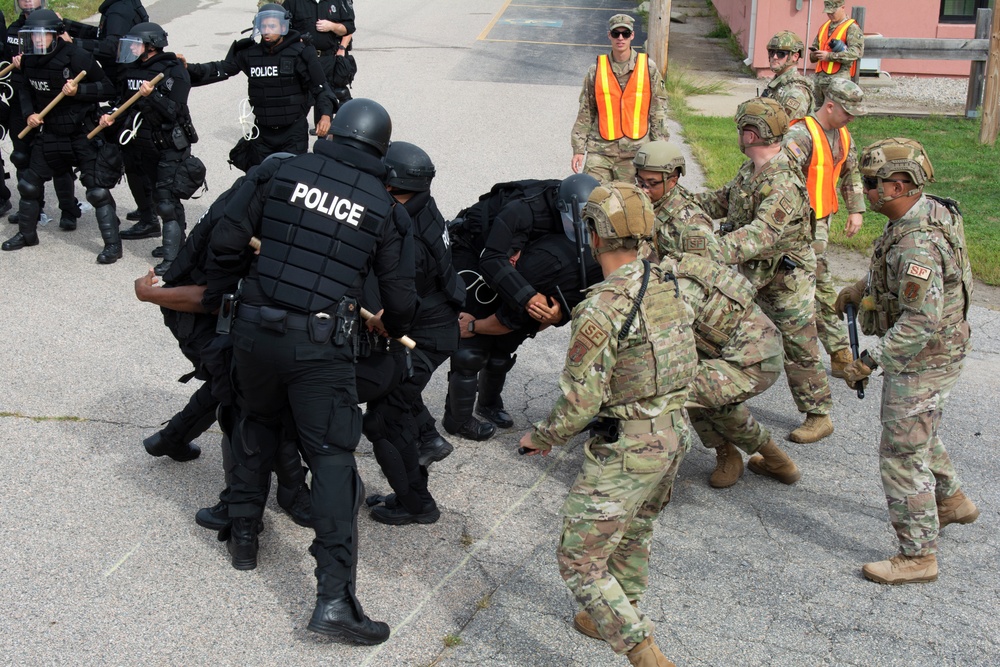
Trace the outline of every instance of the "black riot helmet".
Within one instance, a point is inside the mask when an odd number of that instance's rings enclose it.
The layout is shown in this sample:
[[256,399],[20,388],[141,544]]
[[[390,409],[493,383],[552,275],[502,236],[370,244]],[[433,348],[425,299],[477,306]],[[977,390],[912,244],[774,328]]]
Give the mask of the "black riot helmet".
[[164,49],[167,45],[167,34],[161,26],[155,23],[145,22],[133,26],[126,35],[119,40],[117,63],[130,63],[138,59],[145,51],[148,46],[160,50]]
[[422,149],[412,143],[404,142],[391,142],[383,160],[388,172],[387,185],[409,192],[423,192],[429,190],[436,171],[429,155]]
[[[568,238],[572,240],[576,239],[574,220],[581,220],[584,207],[591,193],[600,183],[596,178],[588,174],[581,173],[572,175],[564,179],[559,186],[556,204],[560,212],[564,230]],[[574,217],[574,207],[576,212]]]
[[47,6],[46,0],[17,0],[16,5],[22,15],[27,16],[39,9],[45,9]]
[[355,98],[348,101],[341,106],[331,122],[330,131],[334,142],[352,145],[368,152],[374,152],[380,157],[385,156],[390,143],[392,124],[388,112],[378,103],[370,99],[362,98]]
[[286,35],[289,31],[292,14],[289,10],[277,3],[266,3],[259,8],[254,18],[253,33],[254,38],[260,37],[266,33],[282,36]]
[[32,12],[26,19],[18,34],[20,41],[20,51],[22,55],[44,55],[52,53],[58,48],[58,35],[64,32],[65,28],[64,22],[54,11],[47,9],[39,9]]

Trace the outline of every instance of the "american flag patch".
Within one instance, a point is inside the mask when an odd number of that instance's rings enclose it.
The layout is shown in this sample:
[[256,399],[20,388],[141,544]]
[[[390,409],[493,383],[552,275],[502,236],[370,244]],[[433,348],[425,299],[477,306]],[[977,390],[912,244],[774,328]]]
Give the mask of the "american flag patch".
[[931,274],[931,270],[930,269],[915,263],[909,263],[906,270],[906,275],[912,276],[922,280],[928,280]]

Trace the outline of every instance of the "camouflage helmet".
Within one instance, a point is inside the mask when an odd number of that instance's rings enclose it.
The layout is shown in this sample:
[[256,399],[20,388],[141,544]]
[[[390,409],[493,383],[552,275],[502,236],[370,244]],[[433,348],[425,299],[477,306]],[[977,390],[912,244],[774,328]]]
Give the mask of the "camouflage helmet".
[[887,138],[869,145],[862,151],[859,164],[862,175],[866,177],[874,177],[884,180],[888,179],[893,173],[906,173],[918,188],[928,182],[933,182],[933,167],[922,145],[915,140],[904,138]]
[[633,159],[633,163],[637,171],[642,170],[656,172],[661,172],[665,174],[672,174],[679,168],[682,176],[686,173],[685,160],[679,147],[671,142],[659,140],[644,144],[639,150]]
[[794,32],[789,30],[785,30],[777,33],[771,38],[766,47],[769,50],[780,50],[793,52],[802,56],[804,48],[804,41]]
[[773,144],[779,142],[787,131],[789,126],[787,116],[781,105],[775,100],[768,98],[757,97],[746,101],[739,105],[734,120],[739,130],[749,126],[760,136],[761,141],[748,144],[754,146]]
[[614,182],[594,188],[584,208],[583,216],[589,227],[595,231],[598,237],[609,240],[619,240],[624,243],[608,243],[608,251],[624,246],[635,248],[639,240],[651,238],[656,220],[651,201],[647,195],[633,184],[624,182]]

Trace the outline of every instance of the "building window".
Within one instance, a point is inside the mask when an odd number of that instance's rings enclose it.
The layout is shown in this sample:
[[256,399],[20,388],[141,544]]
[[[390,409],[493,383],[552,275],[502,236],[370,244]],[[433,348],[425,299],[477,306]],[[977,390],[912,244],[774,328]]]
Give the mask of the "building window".
[[977,10],[981,8],[994,8],[995,4],[995,0],[941,0],[941,7],[939,19],[940,23],[975,23]]

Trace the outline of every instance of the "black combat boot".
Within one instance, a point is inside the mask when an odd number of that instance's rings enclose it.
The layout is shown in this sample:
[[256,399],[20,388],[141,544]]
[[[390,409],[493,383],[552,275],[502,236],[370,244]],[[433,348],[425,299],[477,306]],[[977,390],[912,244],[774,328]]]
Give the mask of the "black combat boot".
[[318,574],[317,603],[308,626],[309,630],[343,641],[363,645],[375,645],[386,641],[390,635],[390,628],[386,623],[372,620],[364,612],[359,603],[355,601],[352,593],[347,590],[347,585],[325,574]]
[[441,461],[451,454],[454,450],[454,446],[435,431],[431,431],[425,434],[421,434],[421,438],[418,443],[419,457],[419,464],[424,467],[428,467],[431,463]]
[[478,401],[474,413],[488,420],[500,428],[511,428],[514,423],[509,413],[505,411],[501,394],[504,386],[507,374],[513,366],[516,360],[516,355],[512,357],[504,355],[499,357],[491,356],[478,376]]
[[121,231],[120,235],[123,240],[134,240],[157,237],[161,234],[161,227],[154,212],[150,210],[141,213],[141,216],[135,224],[126,229]]
[[141,220],[142,213],[137,207],[137,209],[130,211],[126,214],[126,219],[129,221],[137,221]]
[[199,509],[195,516],[195,520],[198,525],[204,528],[218,532],[224,529],[229,522],[228,511],[228,504],[221,501],[212,507]]
[[12,237],[3,243],[0,247],[4,251],[14,251],[29,246],[35,246],[39,244],[39,240],[37,234],[32,234],[28,236],[24,235],[22,232],[18,232]]
[[227,549],[231,556],[232,566],[238,570],[249,570],[257,568],[257,556],[259,548],[258,534],[260,530],[260,520],[252,517],[237,517],[232,519],[231,524],[220,532],[218,539],[227,541]]
[[63,214],[60,220],[59,224],[59,228],[64,231],[75,231],[78,226],[78,219],[71,216],[67,214]]
[[119,221],[116,215],[113,204],[96,207],[96,215],[100,232],[105,245],[103,250],[97,255],[97,262],[101,264],[112,264],[122,258],[123,254],[119,230]]
[[165,274],[176,257],[184,241],[185,236],[183,228],[179,222],[172,220],[170,221],[164,221],[162,233],[163,247],[163,261],[154,268],[155,275],[161,276]]
[[478,384],[477,376],[451,371],[448,376],[449,385],[445,413],[441,423],[447,432],[453,435],[458,435],[469,440],[482,441],[492,437],[496,431],[496,427],[491,423],[484,423],[472,416]]
[[290,489],[279,484],[276,495],[278,504],[282,509],[286,511],[295,523],[303,527],[313,528],[311,496],[309,486],[303,481],[296,489]]

